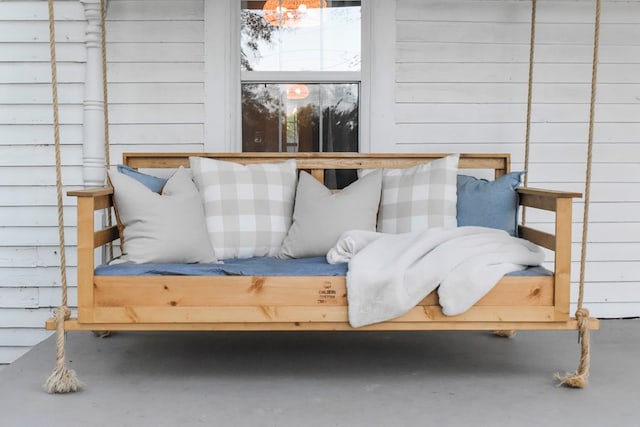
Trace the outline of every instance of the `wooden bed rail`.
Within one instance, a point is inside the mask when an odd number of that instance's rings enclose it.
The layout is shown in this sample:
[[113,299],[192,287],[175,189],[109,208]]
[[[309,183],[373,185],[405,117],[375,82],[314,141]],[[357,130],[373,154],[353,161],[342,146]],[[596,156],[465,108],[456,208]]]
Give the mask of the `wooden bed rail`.
[[519,236],[538,245],[554,252],[554,303],[556,310],[556,316],[570,318],[569,308],[570,300],[571,247],[572,239],[572,210],[573,198],[582,197],[582,193],[547,190],[532,188],[518,188],[521,206],[555,212],[554,234],[535,229],[527,225],[519,225]]
[[107,228],[95,230],[95,222],[93,216],[93,212],[106,209],[110,209],[114,206],[113,199],[113,190],[111,187],[94,188],[69,191],[67,195],[78,197],[78,234],[83,236],[93,233],[93,242],[91,245],[94,249],[101,247],[119,239],[119,231],[117,226],[112,226]]
[[[295,159],[300,170],[378,168],[382,167],[391,168],[404,168],[444,157],[448,154],[440,153],[431,154],[415,153],[406,154],[392,153],[307,153],[198,153],[123,153],[123,164],[133,168],[173,168],[189,166],[189,157],[206,157],[243,164],[262,163],[272,161],[283,161],[289,159]],[[486,154],[460,154],[459,169],[490,169],[495,171],[496,177],[502,176],[510,171],[510,154]]]
[[[573,198],[583,197],[581,193],[571,192],[566,192],[526,187],[528,188],[518,188],[521,206],[555,212],[556,232],[558,228],[571,230],[572,220],[572,204]],[[526,225],[519,225],[519,236],[545,248],[555,251],[557,238],[555,234],[550,233],[535,229]]]

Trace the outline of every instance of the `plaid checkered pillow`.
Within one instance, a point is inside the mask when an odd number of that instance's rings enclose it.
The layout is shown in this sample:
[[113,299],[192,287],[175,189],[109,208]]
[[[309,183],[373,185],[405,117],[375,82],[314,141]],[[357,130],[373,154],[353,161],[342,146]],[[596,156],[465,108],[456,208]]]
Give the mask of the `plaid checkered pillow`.
[[235,163],[191,156],[190,163],[194,179],[199,189],[205,209],[209,238],[218,259],[233,258],[247,258],[255,256],[275,256],[278,252],[291,223],[297,177],[296,160],[277,163],[242,165]]
[[385,169],[383,174],[381,204],[378,218],[377,231],[387,233],[400,233],[424,230],[435,227],[456,227],[457,175],[459,155],[455,154],[407,169]]

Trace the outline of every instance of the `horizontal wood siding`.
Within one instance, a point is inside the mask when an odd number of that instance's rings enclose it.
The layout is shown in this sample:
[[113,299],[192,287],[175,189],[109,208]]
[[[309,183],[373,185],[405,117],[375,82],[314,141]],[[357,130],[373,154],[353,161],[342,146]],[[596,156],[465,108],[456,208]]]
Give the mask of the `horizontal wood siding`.
[[[531,5],[526,1],[456,0],[397,0],[396,96],[396,137],[388,150],[438,152],[511,152],[513,170],[523,169]],[[640,315],[640,99],[640,1],[605,1],[602,6],[601,42],[596,115],[594,158],[585,300],[593,315],[604,317],[627,317]],[[595,1],[538,0],[529,185],[582,192],[585,173]],[[572,279],[578,279],[583,202],[579,200],[575,203]],[[529,223],[551,227],[551,218],[545,213],[530,212]],[[577,301],[577,286],[574,282],[572,300]]]
[[[375,148],[379,152],[510,152],[514,170],[523,168],[530,2],[517,0],[397,0],[395,52],[385,52],[395,60],[395,137]],[[41,326],[59,299],[54,153],[53,149],[47,13],[46,1],[0,1],[0,276],[0,364],[13,361],[46,335]],[[109,0],[107,31],[112,160],[116,164],[124,151],[202,151],[205,135],[205,39],[204,0]],[[587,273],[587,305],[595,316],[620,317],[640,315],[640,96],[640,1],[603,1],[594,175]],[[539,0],[530,178],[529,184],[581,192],[584,172],[595,0]],[[83,84],[85,77],[85,19],[80,1],[56,0],[57,46],[64,191],[82,186]],[[75,199],[64,196],[71,296],[75,305],[76,268]],[[573,259],[578,260],[583,203],[575,204]],[[531,213],[528,221],[550,228],[551,220],[545,213]],[[577,278],[578,262],[574,261],[572,275]]]
[[[60,283],[51,100],[47,2],[35,1],[0,1],[0,236],[0,364],[11,362],[49,334],[42,329],[52,307],[60,304]],[[111,153],[112,162],[119,163],[123,151],[202,151],[204,135],[204,0],[161,1],[109,0],[107,28]],[[57,0],[55,4],[62,153],[64,191],[82,186],[83,100],[86,55],[85,40],[86,22],[81,2]],[[70,305],[76,305],[76,222],[75,199],[64,196]]]
[[203,151],[204,136],[204,0],[166,1],[159,2],[144,0],[111,0],[107,18],[107,33],[109,96],[110,129],[112,161],[120,163],[122,151],[167,151],[184,150]]
[[[0,236],[0,364],[11,362],[50,334],[42,328],[42,322],[49,317],[51,308],[60,303],[59,251],[57,245],[57,218],[51,99],[48,30],[47,2],[37,1],[0,2]],[[69,1],[57,1],[55,8],[58,24],[56,28],[58,61],[59,92],[63,173],[65,185],[82,186],[82,152],[83,92],[85,49],[85,21],[81,3]],[[73,200],[65,198],[66,233],[71,239],[68,255],[71,265],[75,264]],[[69,270],[70,283],[75,287],[74,267]]]

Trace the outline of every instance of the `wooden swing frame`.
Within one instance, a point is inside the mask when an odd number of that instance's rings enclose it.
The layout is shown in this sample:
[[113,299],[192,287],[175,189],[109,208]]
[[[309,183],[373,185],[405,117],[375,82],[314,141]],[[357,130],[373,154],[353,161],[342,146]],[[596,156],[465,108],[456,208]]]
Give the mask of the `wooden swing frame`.
[[[113,207],[112,188],[73,191],[68,194],[78,198],[78,317],[64,323],[67,330],[312,330],[354,330],[347,322],[346,277],[322,276],[271,277],[265,276],[203,277],[191,276],[94,276],[95,252],[120,238],[117,226],[95,230],[94,212]],[[576,322],[569,317],[572,199],[581,195],[576,193],[523,188],[519,190],[521,206],[555,212],[554,233],[547,233],[521,224],[519,230],[520,236],[554,252],[554,274],[550,276],[507,276],[483,299],[464,314],[452,317],[443,315],[435,291],[405,316],[361,329],[365,330],[522,329],[576,329]],[[136,168],[174,168],[188,165],[188,156],[198,156],[236,162],[244,164],[296,159],[299,169],[308,171],[322,182],[326,169],[333,169],[409,167],[446,156],[438,154],[269,153],[130,153],[123,156],[124,164]],[[509,172],[509,154],[462,154],[460,160],[460,168],[492,170],[497,177]]]
[[[451,317],[443,315],[434,292],[406,315],[393,320],[355,329],[348,324],[345,277],[323,276],[309,277],[249,276],[235,277],[159,276],[94,276],[96,253],[120,238],[117,225],[96,229],[95,212],[113,208],[113,190],[109,187],[68,192],[78,199],[78,318],[71,318],[67,305],[64,257],[62,263],[63,285],[63,302],[53,318],[46,322],[46,328],[58,330],[58,368],[62,369],[64,362],[64,330],[164,330],[231,330],[236,331],[321,330],[580,330],[583,352],[580,366],[573,376],[560,380],[574,387],[584,387],[588,375],[589,355],[588,330],[600,328],[598,320],[591,318],[583,307],[584,261],[588,209],[585,210],[579,301],[575,319],[570,316],[572,200],[582,195],[578,193],[535,189],[526,186],[518,190],[523,211],[523,222],[519,228],[519,236],[554,252],[553,276],[506,276],[479,302],[464,314]],[[188,156],[200,156],[247,164],[296,158],[299,170],[306,170],[322,182],[327,169],[382,168],[408,167],[442,157],[448,154],[267,153],[124,153],[123,164],[136,168],[174,168],[188,165]],[[510,172],[510,156],[506,154],[461,154],[459,168],[491,170],[496,178]],[[586,202],[588,207],[593,131],[600,0],[597,0],[593,75],[586,190]],[[525,208],[552,212],[555,218],[553,233],[527,226]],[[531,38],[525,168],[528,163],[536,2],[532,0]],[[106,68],[104,28],[104,0],[102,6],[104,99],[106,104]],[[55,94],[55,53],[52,40],[52,77],[54,89],[54,116],[57,117],[57,98]],[[50,392],[74,391],[52,385]],[[53,23],[53,0],[49,0],[51,21]],[[61,233],[61,252],[64,256],[64,237]],[[56,149],[59,157],[59,137],[56,133]]]

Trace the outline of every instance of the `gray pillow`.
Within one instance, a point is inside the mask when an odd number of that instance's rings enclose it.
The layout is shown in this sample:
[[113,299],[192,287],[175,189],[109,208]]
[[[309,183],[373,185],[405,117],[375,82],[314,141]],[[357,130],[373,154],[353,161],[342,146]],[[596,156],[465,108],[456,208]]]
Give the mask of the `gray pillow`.
[[297,258],[317,256],[324,256],[335,244],[342,233],[349,230],[363,230],[376,231],[376,218],[380,199],[382,171],[377,170],[358,180],[339,192],[333,193],[316,179],[304,171],[300,174],[295,201],[292,224],[278,254],[278,258]]
[[165,184],[161,194],[155,193],[139,181],[116,170],[109,170],[109,176],[114,189],[114,198],[118,221],[123,233],[122,247],[123,251],[122,260],[137,263],[213,263],[217,261],[208,238],[203,206],[197,188],[190,178],[188,171],[181,167],[175,173]]

